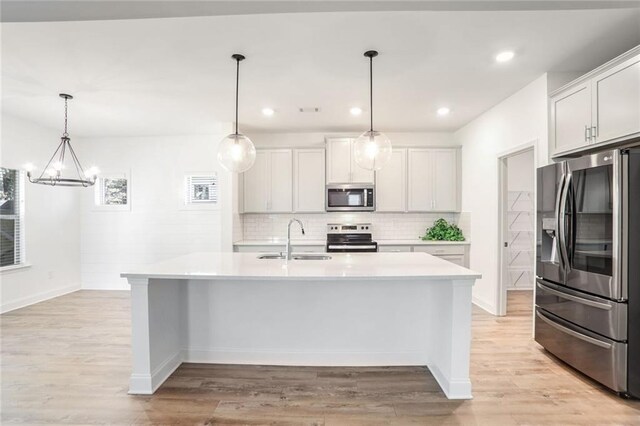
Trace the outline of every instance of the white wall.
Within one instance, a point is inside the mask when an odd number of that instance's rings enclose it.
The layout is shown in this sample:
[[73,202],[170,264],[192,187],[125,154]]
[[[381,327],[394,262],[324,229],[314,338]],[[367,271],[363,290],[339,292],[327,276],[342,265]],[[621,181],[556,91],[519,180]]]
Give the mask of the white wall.
[[[103,172],[129,172],[131,181],[131,211],[113,211],[95,210],[92,190],[84,193],[81,202],[81,274],[83,288],[98,289],[128,289],[127,281],[119,277],[120,273],[149,263],[153,263],[192,252],[230,250],[233,234],[229,231],[241,227],[234,223],[233,210],[230,204],[233,199],[232,186],[235,180],[219,166],[216,158],[218,142],[228,133],[229,128],[221,125],[218,134],[179,136],[157,136],[126,138],[87,139],[81,156],[87,164],[95,164]],[[219,209],[209,210],[188,210],[184,208],[183,198],[185,173],[218,171],[220,186]]]
[[499,259],[498,255],[499,241],[498,223],[499,219],[498,194],[498,157],[503,153],[515,147],[536,141],[536,167],[546,164],[548,160],[547,115],[547,75],[545,74],[483,114],[455,133],[455,141],[462,146],[462,209],[471,213],[472,243],[470,249],[471,268],[482,273],[484,277],[477,281],[473,291],[474,302],[490,312],[497,313]]
[[[358,137],[359,133],[331,133],[311,132],[309,133],[255,133],[247,134],[258,148],[283,147],[316,148],[325,148],[325,137]],[[454,133],[434,132],[385,132],[394,146],[451,146],[455,145]]]
[[[51,187],[27,183],[25,185],[25,205],[26,261],[31,267],[9,271],[0,272],[0,310],[4,312],[66,293],[80,288],[80,267],[79,202],[80,194],[91,190],[84,188]],[[32,162],[42,168],[60,142],[60,129],[48,129],[26,121],[2,114],[2,139],[0,153],[0,166],[21,169],[25,163]],[[72,143],[77,147],[83,142],[72,139]]]

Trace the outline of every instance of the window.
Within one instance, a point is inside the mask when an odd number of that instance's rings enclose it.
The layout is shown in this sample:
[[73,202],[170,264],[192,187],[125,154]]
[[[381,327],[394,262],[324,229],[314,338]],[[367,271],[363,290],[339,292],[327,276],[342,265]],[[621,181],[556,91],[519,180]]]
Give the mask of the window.
[[95,192],[95,204],[99,210],[129,210],[130,206],[130,180],[126,173],[115,173],[111,174],[102,174],[96,183]]
[[0,191],[0,268],[10,267],[24,264],[24,201],[23,192],[24,180],[21,172],[17,170],[5,168],[0,168],[0,177],[2,181]]
[[209,174],[187,175],[185,178],[185,206],[216,206],[218,201],[218,186],[217,175],[214,173]]

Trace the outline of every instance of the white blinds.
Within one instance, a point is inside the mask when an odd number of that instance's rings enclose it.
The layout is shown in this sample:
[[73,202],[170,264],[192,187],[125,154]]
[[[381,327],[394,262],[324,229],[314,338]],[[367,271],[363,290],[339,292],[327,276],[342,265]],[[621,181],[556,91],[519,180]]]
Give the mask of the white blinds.
[[24,216],[23,177],[21,172],[17,170],[4,168],[0,168],[0,177],[2,181],[0,189],[0,267],[18,265],[24,262]]
[[218,184],[216,175],[190,175],[186,177],[185,202],[187,204],[191,204],[208,203],[217,204],[218,198]]

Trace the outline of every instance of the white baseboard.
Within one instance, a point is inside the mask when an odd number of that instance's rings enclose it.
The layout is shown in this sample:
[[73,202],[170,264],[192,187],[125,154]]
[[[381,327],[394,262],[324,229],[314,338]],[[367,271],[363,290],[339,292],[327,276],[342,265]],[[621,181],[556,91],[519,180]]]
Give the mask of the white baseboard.
[[149,395],[154,393],[157,389],[183,362],[183,351],[178,351],[164,361],[150,374],[133,374],[130,376],[129,389],[129,394],[138,394]]
[[480,299],[473,295],[472,299],[472,303],[476,305],[482,309],[488,312],[493,315],[498,315],[496,310],[495,307],[488,303]]
[[197,350],[192,349],[184,351],[183,362],[202,363],[271,365],[296,366],[402,366],[427,365],[427,357],[425,353],[416,351],[412,352],[294,352],[272,351],[246,351],[229,349],[213,350]]
[[40,293],[8,302],[4,303],[0,306],[0,313],[6,313],[21,308],[70,293],[74,292],[81,289],[81,285],[75,285],[64,287]]
[[437,366],[433,365],[428,365],[429,369],[447,397],[449,399],[472,399],[471,386],[470,380],[465,380],[447,379]]

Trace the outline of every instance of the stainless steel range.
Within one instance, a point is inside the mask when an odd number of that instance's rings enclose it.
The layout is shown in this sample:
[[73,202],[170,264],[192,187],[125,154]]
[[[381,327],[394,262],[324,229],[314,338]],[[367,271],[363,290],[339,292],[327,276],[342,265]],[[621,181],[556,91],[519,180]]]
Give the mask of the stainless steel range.
[[537,243],[535,340],[556,356],[575,368],[619,393],[640,397],[640,311],[640,149],[619,149],[581,157],[539,168],[537,175]]
[[372,232],[373,228],[370,223],[362,223],[358,224],[327,224],[327,252],[378,252],[378,243],[372,240]]

